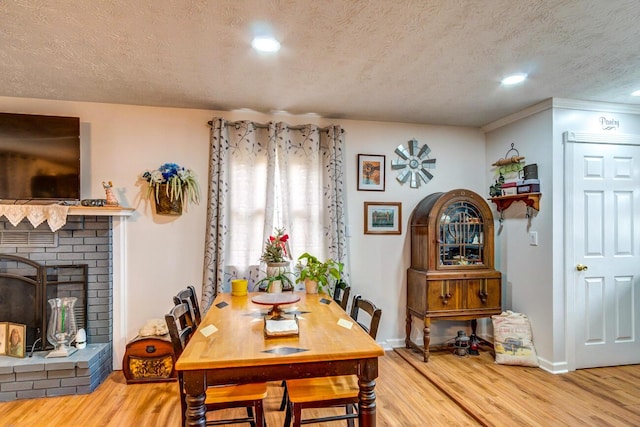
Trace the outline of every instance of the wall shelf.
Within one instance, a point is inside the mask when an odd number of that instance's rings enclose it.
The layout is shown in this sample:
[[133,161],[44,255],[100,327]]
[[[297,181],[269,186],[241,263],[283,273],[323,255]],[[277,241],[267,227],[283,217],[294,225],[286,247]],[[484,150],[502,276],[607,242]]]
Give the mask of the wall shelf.
[[513,202],[520,201],[524,202],[527,206],[536,210],[539,211],[539,202],[542,194],[538,192],[536,193],[526,193],[520,194],[495,197],[488,199],[497,205],[497,212],[501,212],[506,209],[510,207]]

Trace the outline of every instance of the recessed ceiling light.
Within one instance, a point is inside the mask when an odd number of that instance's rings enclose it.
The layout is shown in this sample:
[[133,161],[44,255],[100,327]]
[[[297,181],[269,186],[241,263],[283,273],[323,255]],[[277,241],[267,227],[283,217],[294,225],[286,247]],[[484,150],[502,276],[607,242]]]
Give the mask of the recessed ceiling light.
[[506,77],[500,82],[504,85],[513,85],[518,84],[522,82],[527,78],[527,74],[521,73],[517,74],[514,74]]
[[633,96],[640,96],[640,90],[637,90],[633,92],[630,94]]
[[251,44],[253,48],[260,52],[277,52],[280,48],[280,44],[274,37],[270,37],[260,36],[262,37],[257,37],[253,39]]

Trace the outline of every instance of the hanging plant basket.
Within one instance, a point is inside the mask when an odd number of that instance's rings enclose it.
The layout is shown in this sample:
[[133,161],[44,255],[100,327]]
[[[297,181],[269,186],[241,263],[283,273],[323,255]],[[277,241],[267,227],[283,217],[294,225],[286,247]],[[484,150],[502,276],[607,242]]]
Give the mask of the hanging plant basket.
[[148,184],[146,192],[147,197],[154,200],[156,207],[156,213],[163,215],[182,215],[183,203],[191,202],[197,204],[199,203],[200,191],[198,183],[195,174],[190,170],[173,163],[164,163],[157,170],[149,171],[145,171],[141,176]]
[[170,199],[169,195],[167,195],[167,184],[161,184],[156,198],[154,198],[156,205],[156,213],[162,215],[173,215],[178,216],[182,214],[182,198],[171,200]]

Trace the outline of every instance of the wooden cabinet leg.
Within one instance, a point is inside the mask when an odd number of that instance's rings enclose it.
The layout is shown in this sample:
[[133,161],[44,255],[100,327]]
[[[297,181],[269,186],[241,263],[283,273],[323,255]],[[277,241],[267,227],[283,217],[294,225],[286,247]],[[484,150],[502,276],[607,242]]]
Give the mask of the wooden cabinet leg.
[[477,324],[477,319],[472,319],[471,321],[471,325],[472,333],[475,337],[476,336]]
[[429,318],[425,318],[424,321],[423,339],[424,343],[424,353],[423,360],[424,362],[428,362],[430,355],[430,349],[429,351],[430,343],[430,324],[431,322]]
[[408,350],[409,349],[411,348],[411,344],[410,346],[411,341],[410,337],[411,331],[412,318],[409,310],[407,309],[406,313],[405,334],[406,332],[405,341],[405,346]]

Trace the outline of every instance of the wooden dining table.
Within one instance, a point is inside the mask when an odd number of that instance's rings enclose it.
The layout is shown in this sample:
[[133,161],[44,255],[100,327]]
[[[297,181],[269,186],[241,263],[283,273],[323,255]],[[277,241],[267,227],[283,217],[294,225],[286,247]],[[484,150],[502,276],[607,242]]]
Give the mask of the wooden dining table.
[[223,385],[354,374],[358,376],[359,392],[359,426],[376,426],[375,380],[378,376],[378,357],[384,356],[384,350],[331,298],[322,294],[309,294],[296,292],[297,302],[280,306],[285,318],[297,317],[299,335],[283,337],[264,337],[264,320],[270,307],[252,302],[252,298],[259,294],[251,293],[245,296],[232,296],[227,293],[219,294],[203,318],[198,328],[175,364],[175,368],[183,373],[187,405],[187,426],[205,426],[205,391],[207,386]]

